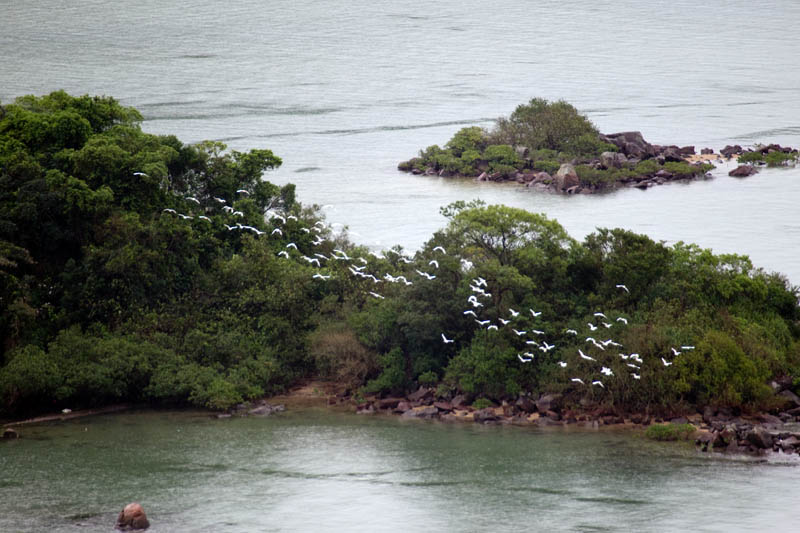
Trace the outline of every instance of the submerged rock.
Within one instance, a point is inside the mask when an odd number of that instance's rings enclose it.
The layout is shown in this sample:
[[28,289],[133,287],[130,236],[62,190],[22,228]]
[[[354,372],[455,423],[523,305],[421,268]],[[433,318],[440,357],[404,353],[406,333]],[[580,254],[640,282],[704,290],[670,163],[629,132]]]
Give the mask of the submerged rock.
[[734,177],[747,177],[757,173],[759,171],[753,165],[749,165],[745,164],[739,166],[735,169],[729,172],[729,176]]
[[142,507],[139,503],[134,502],[127,505],[120,513],[117,520],[116,528],[124,531],[133,530],[141,530],[149,528],[150,524]]

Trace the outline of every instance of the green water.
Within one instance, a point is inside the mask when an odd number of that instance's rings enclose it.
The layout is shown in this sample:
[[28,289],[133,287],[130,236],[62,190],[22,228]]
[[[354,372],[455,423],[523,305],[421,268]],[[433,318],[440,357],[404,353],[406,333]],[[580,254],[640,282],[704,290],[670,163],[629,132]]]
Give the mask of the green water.
[[654,443],[621,433],[447,424],[361,416],[310,410],[267,418],[213,419],[204,413],[148,412],[103,416],[22,429],[23,439],[0,443],[0,531],[110,531],[121,507],[134,500],[142,503],[150,519],[152,532],[192,531],[632,531],[760,531],[767,525],[791,530],[800,516],[793,493],[800,473],[792,457],[758,461],[710,456],[681,445]]

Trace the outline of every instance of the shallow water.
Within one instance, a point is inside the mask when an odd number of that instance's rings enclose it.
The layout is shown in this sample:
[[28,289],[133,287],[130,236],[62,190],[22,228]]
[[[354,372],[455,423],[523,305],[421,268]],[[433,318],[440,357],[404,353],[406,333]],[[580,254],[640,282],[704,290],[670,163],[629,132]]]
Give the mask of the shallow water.
[[520,531],[763,531],[766,522],[773,528],[791,530],[799,517],[794,495],[799,463],[793,458],[777,458],[768,462],[703,454],[685,445],[652,443],[627,433],[438,423],[305,410],[267,418],[213,419],[203,413],[147,412],[96,417],[21,429],[24,438],[0,445],[0,531],[44,531],[109,530],[120,508],[133,500],[143,504],[154,533],[174,531]]
[[576,239],[600,227],[623,227],[671,242],[694,242],[717,251],[746,253],[760,266],[785,273],[795,283],[800,283],[800,255],[794,250],[800,239],[800,169],[775,170],[741,181],[719,171],[712,181],[669,185],[645,191],[625,190],[602,196],[570,198],[508,186],[410,176],[396,171],[396,165],[427,145],[445,143],[458,128],[472,124],[485,125],[532,97],[564,98],[586,113],[602,131],[641,130],[648,141],[719,149],[730,143],[776,142],[800,147],[800,71],[797,67],[798,42],[793,22],[800,19],[800,3],[775,0],[761,2],[712,0],[703,4],[680,0],[657,6],[631,0],[602,4],[595,2],[443,1],[433,4],[380,1],[326,2],[298,0],[218,2],[143,1],[125,5],[93,0],[70,2],[7,3],[0,21],[0,99],[63,88],[73,93],[110,94],[143,111],[145,131],[176,134],[183,140],[221,139],[237,150],[268,147],[285,160],[282,168],[268,176],[273,182],[296,182],[301,201],[329,205],[328,220],[349,224],[355,241],[377,248],[400,244],[414,250],[446,222],[437,209],[455,200],[479,198],[544,213],[559,220]]

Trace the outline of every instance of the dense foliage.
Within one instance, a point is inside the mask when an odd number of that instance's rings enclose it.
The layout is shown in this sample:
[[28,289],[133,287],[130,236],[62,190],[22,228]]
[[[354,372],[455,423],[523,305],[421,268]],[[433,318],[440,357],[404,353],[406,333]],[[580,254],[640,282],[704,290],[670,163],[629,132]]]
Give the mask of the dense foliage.
[[714,166],[708,165],[690,165],[682,161],[658,162],[654,159],[637,160],[605,166],[599,158],[605,152],[618,152],[618,146],[604,142],[596,127],[570,104],[563,101],[550,102],[540,98],[534,98],[527,104],[519,105],[509,117],[499,117],[491,131],[475,126],[462,128],[443,147],[433,145],[421,150],[419,156],[399,164],[399,170],[448,176],[478,176],[485,173],[495,179],[510,179],[519,173],[545,172],[552,175],[566,162],[575,165],[581,186],[603,186],[630,179],[655,176],[660,170],[683,179],[702,175]]
[[[325,225],[317,208],[300,206],[290,185],[280,188],[261,178],[282,161],[268,150],[228,151],[219,142],[185,145],[173,137],[142,133],[139,113],[105,97],[75,97],[59,92],[39,98],[27,96],[0,108],[0,409],[8,414],[127,401],[188,404],[220,408],[280,390],[299,379],[313,375],[335,380],[356,394],[402,394],[421,385],[437,386],[441,397],[463,392],[478,406],[532,392],[559,392],[576,405],[611,405],[630,410],[673,410],[706,405],[761,409],[777,401],[766,383],[776,375],[800,375],[799,293],[779,275],[756,270],[745,256],[718,255],[683,242],[670,247],[624,230],[599,229],[581,243],[571,238],[555,220],[514,208],[459,202],[442,209],[449,223],[411,258],[400,247],[377,254],[355,246]],[[481,144],[485,134],[471,128],[458,133],[449,149],[489,154],[502,164],[513,164],[516,151]]]

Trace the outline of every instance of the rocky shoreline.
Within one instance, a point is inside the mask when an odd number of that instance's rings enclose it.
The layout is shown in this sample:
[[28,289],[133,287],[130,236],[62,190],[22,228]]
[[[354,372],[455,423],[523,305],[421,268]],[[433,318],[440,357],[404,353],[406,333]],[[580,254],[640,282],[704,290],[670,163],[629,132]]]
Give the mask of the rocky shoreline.
[[[544,394],[537,397],[522,394],[515,402],[476,408],[468,403],[468,398],[461,394],[450,399],[437,398],[435,389],[422,387],[405,397],[375,398],[367,399],[355,405],[355,412],[362,415],[380,414],[398,416],[403,418],[486,424],[550,427],[565,427],[570,426],[597,429],[601,427],[643,429],[655,424],[678,425],[690,424],[696,429],[689,435],[700,450],[736,454],[761,455],[772,452],[800,455],[800,427],[792,428],[793,424],[800,423],[800,398],[786,388],[779,393],[790,407],[775,414],[764,413],[746,416],[725,409],[705,408],[703,412],[673,417],[665,417],[642,413],[625,413],[609,407],[582,408],[578,410],[566,406],[565,398],[559,394]],[[331,404],[352,401],[344,397],[330,399]]]
[[[611,182],[587,183],[581,180],[576,169],[578,161],[562,164],[554,174],[543,171],[527,170],[510,173],[483,171],[474,180],[481,182],[513,182],[544,191],[567,194],[594,194],[622,188],[633,188],[644,189],[676,181],[687,181],[712,178],[705,165],[709,163],[731,161],[748,152],[770,153],[778,151],[786,154],[797,153],[796,149],[772,144],[749,150],[739,145],[727,145],[717,153],[712,148],[703,148],[697,153],[694,146],[657,145],[647,142],[638,130],[604,135],[600,134],[600,140],[617,148],[618,152],[603,152],[599,157],[580,163],[596,170],[603,171],[635,168],[641,161],[651,160],[661,167],[654,171],[627,177]],[[418,175],[469,178],[431,166],[420,168],[411,161],[401,164],[398,168]],[[729,172],[729,176],[744,177],[757,173],[759,168],[752,164],[744,164]],[[528,167],[534,167],[534,162],[528,157],[529,150],[518,145],[515,149],[518,156],[526,161]],[[663,168],[664,163],[685,163],[692,173]]]

